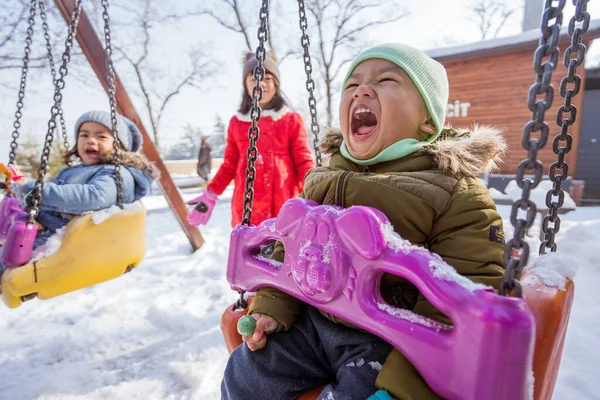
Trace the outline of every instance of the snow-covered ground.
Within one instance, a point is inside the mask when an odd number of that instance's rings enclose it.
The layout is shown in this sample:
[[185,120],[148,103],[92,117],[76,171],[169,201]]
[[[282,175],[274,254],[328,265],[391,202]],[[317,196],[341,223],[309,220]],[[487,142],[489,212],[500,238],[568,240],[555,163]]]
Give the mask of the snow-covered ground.
[[[115,280],[47,301],[33,300],[12,311],[0,305],[0,400],[143,399],[219,399],[219,382],[228,356],[218,327],[221,313],[237,296],[229,290],[225,275],[230,227],[230,190],[220,198],[209,225],[200,229],[207,243],[195,254],[161,196],[148,196],[144,201],[148,211],[147,256],[138,269]],[[578,258],[579,270],[576,279],[576,295],[554,399],[600,399],[600,381],[598,377],[600,354],[596,341],[600,334],[600,253],[596,247],[600,241],[600,207],[579,209],[563,216],[558,251]],[[500,210],[507,225],[507,238],[511,233],[507,219],[511,208],[501,205]],[[530,240],[534,249],[538,232],[533,230]],[[185,199],[193,198],[198,192],[185,192]]]

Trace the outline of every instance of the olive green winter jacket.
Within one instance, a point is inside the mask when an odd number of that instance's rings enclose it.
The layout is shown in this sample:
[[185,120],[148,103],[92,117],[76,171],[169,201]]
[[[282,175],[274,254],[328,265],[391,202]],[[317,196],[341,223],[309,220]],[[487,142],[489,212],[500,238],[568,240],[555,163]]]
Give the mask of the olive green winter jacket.
[[[322,146],[325,152],[332,154],[329,167],[318,167],[309,172],[305,180],[303,196],[322,204],[332,204],[346,207],[361,205],[377,208],[387,216],[396,231],[401,237],[438,254],[461,274],[476,282],[498,288],[502,279],[504,270],[503,254],[505,249],[501,218],[487,189],[476,177],[494,167],[505,147],[501,133],[491,128],[480,128],[468,133],[454,131],[441,137],[416,154],[370,166],[360,166],[341,156],[339,149],[342,137],[337,133],[329,133]],[[389,391],[393,397],[403,400],[440,399],[427,385],[417,371],[399,351],[393,350],[377,377],[376,387]],[[433,307],[410,282],[392,275],[384,275],[381,285],[382,296],[389,303],[441,322],[451,323],[449,319]],[[302,302],[274,288],[265,288],[258,291],[252,304],[250,312],[270,315],[280,323],[280,329],[289,329],[306,306]],[[273,258],[283,262],[284,256],[282,246],[277,246]],[[344,323],[331,316],[326,315],[331,319]]]

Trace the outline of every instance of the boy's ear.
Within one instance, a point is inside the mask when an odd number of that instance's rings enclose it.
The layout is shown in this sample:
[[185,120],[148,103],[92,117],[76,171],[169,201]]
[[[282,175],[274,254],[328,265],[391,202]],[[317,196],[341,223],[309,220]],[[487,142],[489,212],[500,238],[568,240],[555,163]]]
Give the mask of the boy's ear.
[[430,116],[427,116],[425,120],[421,123],[420,128],[421,131],[430,135],[431,135],[435,134],[437,130],[435,126],[435,124]]

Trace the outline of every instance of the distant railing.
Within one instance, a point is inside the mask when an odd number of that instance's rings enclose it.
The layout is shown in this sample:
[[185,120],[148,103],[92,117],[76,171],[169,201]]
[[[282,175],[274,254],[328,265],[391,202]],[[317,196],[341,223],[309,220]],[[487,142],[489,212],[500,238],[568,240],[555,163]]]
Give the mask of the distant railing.
[[[172,174],[183,174],[181,175],[195,174],[197,170],[197,162],[196,158],[191,160],[165,160],[163,161],[168,172]],[[213,158],[211,162],[211,171],[213,174],[216,172],[223,162],[223,158]]]

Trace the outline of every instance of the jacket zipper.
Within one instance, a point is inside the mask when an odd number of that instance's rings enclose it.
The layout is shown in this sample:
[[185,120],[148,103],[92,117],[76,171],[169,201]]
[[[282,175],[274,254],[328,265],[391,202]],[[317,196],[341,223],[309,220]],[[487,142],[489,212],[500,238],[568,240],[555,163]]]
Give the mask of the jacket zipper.
[[335,203],[337,206],[344,207],[344,196],[346,179],[350,171],[344,171],[339,177],[337,181],[336,188],[336,194]]

